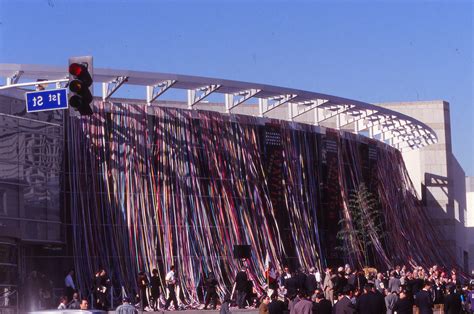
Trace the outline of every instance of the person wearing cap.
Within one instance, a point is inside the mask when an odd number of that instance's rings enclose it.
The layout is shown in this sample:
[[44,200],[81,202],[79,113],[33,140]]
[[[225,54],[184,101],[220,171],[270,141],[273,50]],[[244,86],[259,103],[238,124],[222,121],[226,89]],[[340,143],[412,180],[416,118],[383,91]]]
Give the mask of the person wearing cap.
[[136,308],[132,305],[130,303],[129,299],[126,297],[125,296],[122,300],[122,305],[118,306],[116,309],[116,314],[137,314],[138,312]]

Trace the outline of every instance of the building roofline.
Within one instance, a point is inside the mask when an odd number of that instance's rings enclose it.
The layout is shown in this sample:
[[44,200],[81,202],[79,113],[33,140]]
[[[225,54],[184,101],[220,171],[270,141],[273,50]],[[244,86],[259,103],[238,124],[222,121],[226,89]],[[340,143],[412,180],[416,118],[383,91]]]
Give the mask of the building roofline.
[[[332,122],[331,127],[355,133],[363,133],[369,137],[386,143],[402,151],[414,149],[438,142],[435,133],[430,127],[418,120],[398,112],[369,103],[326,94],[285,87],[215,78],[166,73],[102,68],[94,68],[93,78],[95,83],[102,83],[102,97],[104,101],[110,99],[114,92],[124,85],[143,86],[144,103],[152,104],[169,89],[187,90],[186,102],[189,109],[195,109],[196,104],[201,104],[205,98],[212,94],[221,94],[223,98],[222,105],[227,113],[239,113],[242,105],[252,99],[258,100],[259,106],[258,116],[265,117],[271,110],[284,106],[289,108],[286,120],[298,122],[298,117],[313,113],[312,124],[325,126],[328,121]],[[68,78],[67,67],[24,64],[0,64],[0,76],[7,78],[7,83],[21,78],[32,80],[42,79],[53,80]]]

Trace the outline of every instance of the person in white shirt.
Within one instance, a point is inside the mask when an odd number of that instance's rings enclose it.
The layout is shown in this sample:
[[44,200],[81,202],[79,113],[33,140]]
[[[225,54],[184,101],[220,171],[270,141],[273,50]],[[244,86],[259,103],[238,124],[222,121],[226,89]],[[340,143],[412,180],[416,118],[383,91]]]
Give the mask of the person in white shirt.
[[63,310],[61,309],[67,309],[67,301],[68,301],[67,297],[64,296],[60,298],[60,303],[57,309]]
[[176,282],[175,269],[173,264],[170,268],[170,270],[167,274],[165,278],[166,284],[169,291],[169,294],[167,299],[165,305],[164,309],[167,310],[172,300],[176,311],[178,308],[178,301],[177,301],[175,289],[176,285]]
[[314,275],[315,275],[316,279],[317,283],[318,281],[318,286],[320,286],[321,282],[321,274],[319,270],[317,268],[316,271]]
[[73,296],[74,292],[76,292],[76,288],[73,279],[74,271],[72,268],[68,273],[64,280],[65,288],[65,295],[67,296],[68,300],[71,300]]

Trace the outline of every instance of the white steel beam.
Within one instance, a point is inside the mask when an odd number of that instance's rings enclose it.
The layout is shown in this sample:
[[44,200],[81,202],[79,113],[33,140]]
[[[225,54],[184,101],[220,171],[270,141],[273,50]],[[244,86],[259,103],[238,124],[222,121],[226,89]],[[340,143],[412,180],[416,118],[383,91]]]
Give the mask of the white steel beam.
[[[316,99],[312,101],[303,102],[299,103],[295,103],[295,107],[292,113],[294,113],[290,116],[292,120],[312,110],[316,109],[316,108],[325,104],[329,102],[328,100],[324,99]],[[305,106],[302,110],[298,110],[301,106]]]
[[16,71],[11,77],[7,77],[6,81],[6,85],[8,85],[17,84],[21,76],[24,72],[22,71]]
[[354,131],[357,133],[365,128],[364,123],[364,118],[366,118],[372,115],[377,113],[377,111],[368,109],[357,109],[349,111],[345,114],[343,119],[342,119],[340,127],[343,128],[350,124],[354,123]]
[[[261,111],[261,116],[263,116],[273,110],[289,102],[293,99],[297,97],[297,95],[293,94],[289,94],[287,95],[282,95],[270,98],[266,98],[266,103],[262,103],[264,104],[263,111]],[[273,100],[276,102],[271,103],[269,103],[273,101]]]
[[232,94],[225,94],[225,99],[226,113],[230,113],[232,109],[242,104],[246,101],[255,96],[262,91],[260,90],[262,89],[251,89],[247,90]]
[[220,85],[216,84],[214,85],[210,85],[206,86],[196,89],[192,89],[188,90],[188,109],[193,109],[194,105],[195,105],[204,99],[217,90],[222,86]]
[[176,84],[177,80],[167,80],[159,83],[155,85],[149,86],[147,86],[147,105],[150,106],[152,102],[165,92],[175,84]]
[[[232,91],[225,95],[225,111],[230,112],[252,97],[258,98],[259,106],[259,115],[264,116],[280,106],[288,104],[288,119],[292,120],[313,109],[314,121],[316,125],[328,119],[334,120],[340,130],[350,125],[354,125],[354,132],[358,133],[362,130],[368,130],[371,136],[377,136],[391,142],[394,147],[405,147],[419,145],[411,139],[418,138],[423,143],[435,143],[437,139],[436,133],[427,125],[409,116],[376,105],[328,95],[274,86],[226,80],[221,80],[174,74],[142,72],[95,68],[93,80],[98,83],[103,83],[103,98],[107,99],[124,83],[146,87],[146,99],[142,102],[149,105],[171,87],[188,91],[187,102],[189,109],[218,89]],[[57,67],[15,64],[0,64],[0,76],[5,77],[5,86],[0,86],[0,90],[54,83],[58,88],[68,81],[67,67]],[[24,80],[29,79],[33,81],[29,83],[18,83],[20,79]],[[37,82],[43,78],[49,81]],[[297,98],[307,100],[297,102]],[[271,97],[267,95],[277,95],[277,97]],[[205,87],[195,89],[200,86]]]
[[323,109],[322,116],[322,118],[320,114],[319,117],[320,118],[317,122],[317,124],[319,124],[333,117],[337,116],[346,112],[354,108],[356,106],[352,105],[342,104],[341,105],[337,104],[338,105],[332,105],[326,108],[318,107],[318,109]]
[[102,97],[104,101],[105,101],[113,95],[124,83],[128,81],[128,76],[119,76],[114,80],[110,82],[106,82],[102,84]]

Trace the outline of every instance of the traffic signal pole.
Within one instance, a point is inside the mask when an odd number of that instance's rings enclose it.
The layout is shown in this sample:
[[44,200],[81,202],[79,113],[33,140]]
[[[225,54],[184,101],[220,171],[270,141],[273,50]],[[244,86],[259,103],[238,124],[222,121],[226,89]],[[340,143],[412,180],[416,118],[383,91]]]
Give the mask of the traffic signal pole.
[[47,84],[58,83],[62,83],[67,82],[70,80],[68,79],[59,79],[55,80],[37,81],[33,82],[21,83],[11,84],[3,86],[0,86],[0,90],[5,90],[5,89],[21,87],[31,86]]

